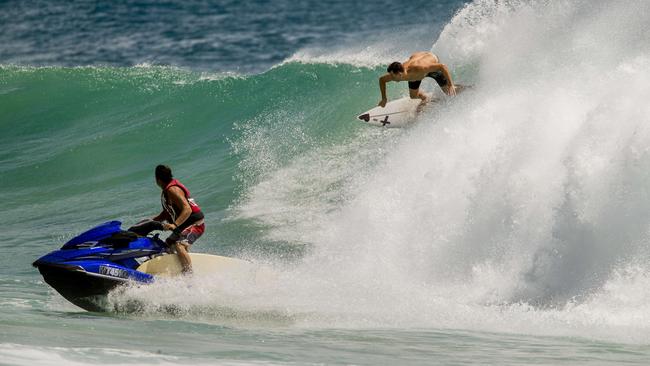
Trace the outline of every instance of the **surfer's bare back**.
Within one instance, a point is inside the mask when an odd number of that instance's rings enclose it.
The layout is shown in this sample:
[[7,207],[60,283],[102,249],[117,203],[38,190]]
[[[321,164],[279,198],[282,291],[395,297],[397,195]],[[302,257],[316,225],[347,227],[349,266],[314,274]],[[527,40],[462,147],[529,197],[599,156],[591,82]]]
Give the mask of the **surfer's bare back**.
[[387,73],[379,78],[379,84],[382,100],[377,104],[384,108],[387,102],[386,89],[386,83],[390,81],[400,82],[401,81],[408,81],[409,92],[410,98],[415,99],[420,98],[423,102],[427,102],[427,96],[419,90],[420,84],[425,77],[430,77],[434,79],[442,89],[444,93],[451,96],[456,95],[456,88],[446,65],[439,62],[438,57],[429,52],[418,52],[411,55],[409,59],[403,63],[398,62],[394,62],[389,65],[387,69]]

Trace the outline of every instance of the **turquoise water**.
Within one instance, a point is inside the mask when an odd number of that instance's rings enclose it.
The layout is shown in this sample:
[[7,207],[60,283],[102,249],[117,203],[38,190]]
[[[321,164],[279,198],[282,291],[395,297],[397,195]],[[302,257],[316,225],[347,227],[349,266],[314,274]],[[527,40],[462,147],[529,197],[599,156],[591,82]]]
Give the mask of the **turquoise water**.
[[[183,64],[183,50],[163,57],[170,65],[137,62],[155,47],[135,50],[147,33],[139,33],[119,51],[132,56],[118,61],[102,58],[101,48],[78,52],[91,60],[75,66],[68,54],[51,53],[74,42],[60,35],[23,52],[19,21],[0,73],[0,217],[5,232],[0,260],[0,365],[173,364],[276,365],[311,364],[580,365],[647,364],[650,357],[650,133],[647,100],[650,95],[650,42],[646,31],[650,9],[646,2],[530,1],[475,1],[460,9],[458,3],[444,2],[434,25],[404,31],[410,36],[398,42],[392,32],[409,17],[398,13],[383,37],[371,37],[368,24],[353,32],[354,18],[336,25],[337,2],[301,25],[346,35],[339,45],[328,43],[325,36],[286,40],[277,48],[280,61],[253,58],[247,72],[229,66],[226,55],[199,49]],[[87,228],[108,220],[122,220],[126,226],[159,212],[159,189],[153,181],[153,168],[162,162],[171,166],[206,212],[206,233],[192,250],[243,258],[268,266],[274,274],[269,281],[254,284],[220,276],[160,282],[145,288],[127,288],[110,294],[111,313],[88,313],[67,302],[44,282],[31,262]],[[378,102],[377,79],[387,63],[424,44],[450,65],[455,80],[475,87],[455,98],[446,98],[427,80],[422,86],[439,97],[406,129],[369,128],[353,118]],[[100,33],[79,33],[77,42],[87,49],[111,29],[100,15]],[[406,85],[388,84],[391,99],[406,95]],[[173,18],[174,5],[152,8]],[[230,46],[255,34],[235,33]],[[189,8],[189,20],[204,8]],[[187,45],[180,35],[170,44]]]
[[[18,231],[11,235],[10,244],[26,248],[25,241],[59,241],[103,220],[118,218],[134,221],[159,210],[157,199],[158,192],[151,175],[152,161],[170,164],[178,177],[185,177],[203,207],[211,213],[209,220],[213,227],[207,235],[212,242],[230,243],[242,235],[238,225],[250,225],[254,223],[218,224],[226,215],[226,211],[248,185],[254,185],[267,167],[247,167],[251,154],[265,154],[275,167],[285,164],[298,155],[318,146],[332,145],[350,138],[350,133],[360,130],[345,117],[355,113],[355,105],[367,105],[375,100],[361,94],[362,86],[373,79],[375,74],[371,69],[342,65],[308,65],[289,63],[260,75],[248,76],[197,73],[168,67],[104,68],[63,68],[3,67],[2,90],[8,118],[2,120],[2,184],[16,188],[2,196],[11,209],[6,211],[9,226]],[[44,229],[25,233],[20,228],[23,221]],[[330,97],[322,97],[321,90],[341,90],[344,86],[346,91]],[[268,146],[258,146],[253,134],[263,134]],[[313,139],[302,146],[295,146],[292,138]],[[263,85],[297,85],[280,91]],[[106,202],[120,203],[106,211]],[[314,108],[306,112],[302,107],[309,102]],[[333,113],[322,113],[332,107],[339,111]],[[56,222],[67,224],[58,230]],[[263,147],[264,152],[248,152]],[[298,86],[308,86],[303,92]]]

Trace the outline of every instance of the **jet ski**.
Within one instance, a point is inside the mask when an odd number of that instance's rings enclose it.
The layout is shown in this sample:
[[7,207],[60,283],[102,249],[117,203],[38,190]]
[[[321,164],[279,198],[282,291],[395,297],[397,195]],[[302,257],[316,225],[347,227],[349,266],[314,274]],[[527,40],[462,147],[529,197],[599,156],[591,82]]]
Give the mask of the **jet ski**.
[[34,262],[33,266],[38,268],[45,281],[71,303],[89,311],[104,311],[102,304],[109,291],[125,283],[147,284],[153,282],[155,276],[136,270],[142,263],[167,253],[165,242],[159,238],[158,234],[148,235],[153,231],[163,229],[161,222],[148,220],[126,230],[121,229],[121,221],[111,221],[97,226],[71,239],[59,249],[43,256]]

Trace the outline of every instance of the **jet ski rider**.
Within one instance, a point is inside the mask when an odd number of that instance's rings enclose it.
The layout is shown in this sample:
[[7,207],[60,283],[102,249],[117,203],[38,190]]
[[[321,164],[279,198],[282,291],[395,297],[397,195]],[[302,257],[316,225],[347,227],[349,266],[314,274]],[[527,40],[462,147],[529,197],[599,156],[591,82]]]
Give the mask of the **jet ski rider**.
[[200,208],[191,197],[188,189],[176,179],[173,178],[171,167],[164,165],[158,165],[155,170],[155,176],[157,185],[162,189],[161,197],[162,211],[152,219],[158,221],[164,221],[163,226],[165,230],[171,230],[172,234],[166,239],[166,243],[177,252],[184,273],[191,273],[192,269],[191,263],[191,259],[188,253],[191,245],[204,233],[204,216]]

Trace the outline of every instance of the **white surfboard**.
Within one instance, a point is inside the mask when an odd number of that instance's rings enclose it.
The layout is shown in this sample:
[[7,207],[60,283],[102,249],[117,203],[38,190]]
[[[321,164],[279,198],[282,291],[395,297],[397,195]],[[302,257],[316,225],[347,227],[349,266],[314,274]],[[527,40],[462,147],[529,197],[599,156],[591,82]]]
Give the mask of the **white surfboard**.
[[403,127],[414,120],[417,114],[417,109],[421,102],[421,99],[412,99],[408,97],[398,99],[388,102],[385,107],[380,107],[378,106],[359,115],[357,118],[362,121],[370,125],[389,128],[396,128]]
[[[421,103],[421,99],[412,99],[409,97],[406,97],[388,102],[384,108],[378,106],[367,111],[357,116],[358,119],[370,125],[389,128],[400,128],[405,126],[414,121],[419,111],[419,107]],[[473,88],[470,86],[456,84],[455,86],[457,95],[464,91]],[[424,93],[429,99],[427,105],[438,102],[442,99],[435,98],[429,93]]]

